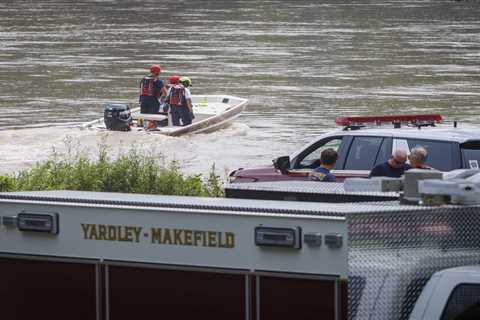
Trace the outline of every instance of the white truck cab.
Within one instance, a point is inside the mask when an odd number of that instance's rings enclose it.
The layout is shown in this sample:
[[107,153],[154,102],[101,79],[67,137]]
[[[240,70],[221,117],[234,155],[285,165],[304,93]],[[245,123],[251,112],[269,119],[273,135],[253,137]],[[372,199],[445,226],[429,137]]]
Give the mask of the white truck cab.
[[459,320],[467,320],[480,319],[480,266],[466,266],[439,271],[433,275],[424,288],[415,306],[409,319],[412,320],[448,320],[452,319]]
[[465,168],[479,169],[480,157],[480,130],[476,128],[468,128],[440,123],[441,115],[414,115],[410,116],[352,117],[337,120],[337,124],[343,126],[343,129],[331,131],[320,136],[294,153],[273,159],[274,166],[253,168],[241,168],[233,171],[229,174],[231,182],[256,182],[290,180],[308,180],[308,176],[311,171],[320,165],[319,159],[322,151],[328,148],[338,151],[339,157],[332,171],[339,182],[349,177],[368,177],[371,169],[377,165],[386,162],[390,157],[393,151],[400,149],[409,153],[411,149],[417,146],[423,146],[428,152],[427,165],[440,171],[448,171]]

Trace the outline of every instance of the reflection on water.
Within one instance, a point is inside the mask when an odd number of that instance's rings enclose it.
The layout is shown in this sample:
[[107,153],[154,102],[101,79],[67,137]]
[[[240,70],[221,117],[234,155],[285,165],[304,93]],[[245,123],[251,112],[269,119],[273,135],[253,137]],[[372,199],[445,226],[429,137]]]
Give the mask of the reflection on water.
[[[189,75],[194,81],[193,93],[226,93],[251,99],[247,110],[238,121],[251,128],[242,134],[208,137],[191,137],[188,141],[200,145],[194,150],[188,149],[188,142],[166,147],[162,139],[151,141],[139,135],[135,140],[141,142],[145,139],[169,153],[179,153],[181,158],[223,163],[228,167],[265,163],[274,156],[292,151],[333,125],[333,120],[337,115],[370,114],[389,114],[393,112],[437,112],[472,123],[479,123],[480,85],[480,1],[352,1],[347,3],[306,1],[99,1],[62,2],[45,0],[24,2],[9,0],[0,2],[0,108],[3,116],[0,120],[0,148],[9,151],[17,142],[4,138],[19,135],[29,148],[15,158],[0,157],[0,170],[19,169],[22,156],[28,158],[66,132],[55,127],[48,130],[46,140],[38,143],[35,126],[88,121],[101,115],[103,105],[112,101],[136,103],[139,80],[151,62],[160,62],[166,76],[175,73]],[[208,153],[210,138],[223,150]],[[30,128],[11,133],[19,127]]]

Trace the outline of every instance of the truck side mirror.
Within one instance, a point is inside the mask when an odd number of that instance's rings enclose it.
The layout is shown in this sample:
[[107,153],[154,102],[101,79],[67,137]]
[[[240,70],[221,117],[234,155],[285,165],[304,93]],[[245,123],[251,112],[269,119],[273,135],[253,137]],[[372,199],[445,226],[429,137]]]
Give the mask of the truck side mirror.
[[274,168],[278,170],[283,174],[287,174],[289,169],[290,169],[290,160],[289,156],[284,156],[274,159],[273,162]]

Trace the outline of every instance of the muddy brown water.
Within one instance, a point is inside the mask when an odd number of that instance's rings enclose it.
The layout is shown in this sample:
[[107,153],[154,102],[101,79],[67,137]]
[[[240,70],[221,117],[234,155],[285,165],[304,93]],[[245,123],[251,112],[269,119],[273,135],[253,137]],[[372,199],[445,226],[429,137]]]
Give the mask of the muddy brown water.
[[[479,125],[480,118],[480,1],[184,1],[6,1],[0,4],[0,172],[12,172],[32,165],[35,161],[46,159],[53,149],[65,150],[65,139],[89,153],[104,138],[112,148],[112,155],[133,146],[165,154],[167,158],[180,160],[185,171],[205,173],[214,162],[221,172],[241,166],[268,164],[273,157],[290,153],[334,126],[334,118],[340,115],[357,115],[436,112],[470,125]],[[105,104],[114,101],[136,104],[139,80],[152,62],[161,64],[164,76],[179,74],[190,76],[194,81],[193,94],[235,94],[250,100],[247,110],[230,128],[211,134],[174,138],[140,134],[110,133],[106,139],[103,133],[77,130],[74,125],[100,117]]]

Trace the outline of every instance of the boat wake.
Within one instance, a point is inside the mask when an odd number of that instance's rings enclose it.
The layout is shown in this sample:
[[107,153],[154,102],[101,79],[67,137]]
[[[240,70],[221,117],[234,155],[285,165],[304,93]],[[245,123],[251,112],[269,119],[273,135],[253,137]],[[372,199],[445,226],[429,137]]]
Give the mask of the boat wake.
[[123,132],[105,131],[67,127],[30,128],[19,130],[10,129],[1,131],[0,140],[0,147],[3,151],[0,155],[0,174],[8,174],[32,167],[35,163],[49,159],[55,155],[66,156],[74,154],[81,154],[93,160],[97,158],[101,147],[106,146],[110,157],[114,158],[127,153],[134,149],[142,153],[154,154],[168,161],[177,160],[184,173],[198,173],[207,174],[214,163],[217,169],[217,173],[221,175],[240,164],[244,147],[239,148],[238,144],[246,144],[241,141],[247,137],[250,129],[245,123],[232,123],[229,127],[210,133],[204,133],[174,137],[139,131]]

